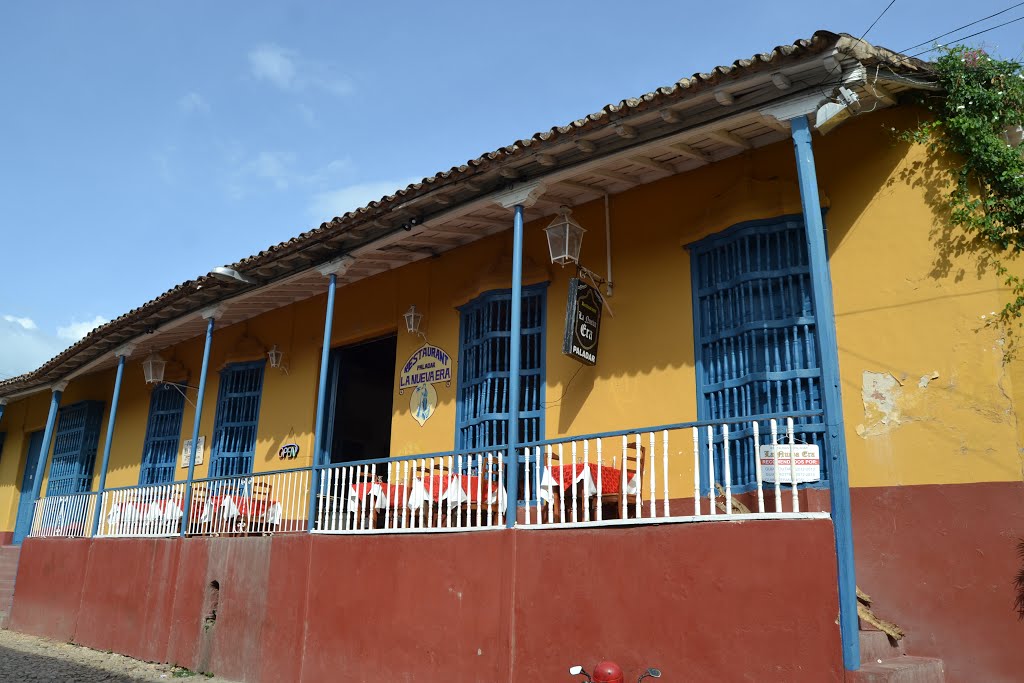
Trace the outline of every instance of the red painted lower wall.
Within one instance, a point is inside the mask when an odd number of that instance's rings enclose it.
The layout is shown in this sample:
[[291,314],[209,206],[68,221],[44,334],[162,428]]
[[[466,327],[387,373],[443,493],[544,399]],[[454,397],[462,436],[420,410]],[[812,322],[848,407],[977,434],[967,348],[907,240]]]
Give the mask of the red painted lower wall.
[[876,613],[907,630],[906,647],[910,654],[943,658],[948,682],[994,683],[1024,680],[1024,622],[1019,621],[1014,607],[1016,592],[1013,581],[1023,562],[1017,554],[1017,542],[1024,537],[1024,482],[851,489],[851,497],[858,585],[874,599]]
[[[567,667],[613,657],[630,673],[651,665],[661,668],[670,680],[841,681],[833,533],[828,520],[728,522],[582,530],[526,530],[404,536],[307,536],[225,539],[134,539],[80,540],[28,539],[23,546],[11,626],[17,630],[213,672],[243,681],[568,681]],[[219,583],[219,604],[212,628],[204,625],[206,591],[211,581]]]

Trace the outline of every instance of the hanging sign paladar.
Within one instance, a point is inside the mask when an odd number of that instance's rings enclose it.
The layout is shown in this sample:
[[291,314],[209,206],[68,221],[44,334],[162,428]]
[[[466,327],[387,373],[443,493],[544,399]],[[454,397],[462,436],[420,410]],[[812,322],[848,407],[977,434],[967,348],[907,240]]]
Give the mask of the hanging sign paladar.
[[771,483],[792,484],[794,473],[797,483],[814,482],[820,480],[820,451],[817,445],[797,443],[791,446],[787,444],[769,445],[761,445],[759,454],[761,461],[763,481]]
[[412,389],[410,400],[410,408],[413,418],[422,426],[435,410],[437,402],[437,395],[433,383],[444,382],[449,388],[451,384],[451,358],[443,349],[426,343],[412,354],[402,369],[400,376],[399,393],[404,394],[405,389]]
[[570,278],[569,283],[569,290],[563,348],[563,353],[587,365],[596,365],[602,307],[602,298],[598,291],[578,278]]

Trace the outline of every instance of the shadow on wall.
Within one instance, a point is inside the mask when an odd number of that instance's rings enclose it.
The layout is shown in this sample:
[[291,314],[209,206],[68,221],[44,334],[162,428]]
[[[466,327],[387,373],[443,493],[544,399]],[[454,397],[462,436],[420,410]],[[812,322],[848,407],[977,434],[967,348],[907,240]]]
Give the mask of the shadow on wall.
[[1017,551],[1021,566],[1015,578],[1014,583],[1016,591],[1015,604],[1015,608],[1018,614],[1018,620],[1024,621],[1024,539],[1020,539],[1017,544]]

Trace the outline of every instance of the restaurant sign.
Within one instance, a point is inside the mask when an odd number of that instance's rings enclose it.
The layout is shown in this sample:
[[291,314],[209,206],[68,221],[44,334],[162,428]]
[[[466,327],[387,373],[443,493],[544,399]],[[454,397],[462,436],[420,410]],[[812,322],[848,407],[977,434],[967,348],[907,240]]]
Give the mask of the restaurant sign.
[[795,472],[796,483],[814,482],[820,480],[820,451],[818,446],[809,444],[795,443],[797,444],[762,445],[759,453],[761,464],[763,481],[773,483],[777,482],[788,484],[793,484],[793,473]]
[[401,370],[399,381],[399,394],[404,394],[406,389],[411,389],[410,410],[414,419],[422,426],[435,410],[437,402],[437,394],[433,384],[443,382],[450,388],[452,378],[451,357],[441,348],[429,344],[425,344],[412,354]]
[[562,353],[584,364],[592,366],[596,364],[600,329],[602,306],[602,298],[597,289],[577,278],[570,278],[566,318],[565,332]]

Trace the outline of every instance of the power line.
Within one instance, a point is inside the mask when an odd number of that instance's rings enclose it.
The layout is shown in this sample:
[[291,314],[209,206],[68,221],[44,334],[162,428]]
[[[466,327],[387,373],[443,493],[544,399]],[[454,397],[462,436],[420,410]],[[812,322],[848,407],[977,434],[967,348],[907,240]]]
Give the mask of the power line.
[[878,22],[886,13],[892,6],[896,0],[891,0],[885,8],[864,32],[861,36],[859,40],[863,40],[866,35],[871,31]]
[[982,22],[1021,6],[1024,6],[1024,2],[1020,2],[1000,11],[964,25],[942,34],[900,51],[903,55],[910,51],[928,44],[958,31],[964,29]]
[[[1024,16],[1022,16],[1017,18],[977,32],[956,38],[957,41],[963,41],[1002,27],[1024,20]],[[917,57],[932,51],[932,47],[928,49],[910,56],[913,57]]]

